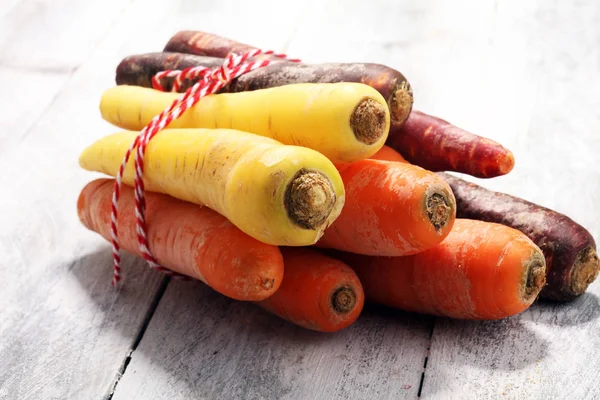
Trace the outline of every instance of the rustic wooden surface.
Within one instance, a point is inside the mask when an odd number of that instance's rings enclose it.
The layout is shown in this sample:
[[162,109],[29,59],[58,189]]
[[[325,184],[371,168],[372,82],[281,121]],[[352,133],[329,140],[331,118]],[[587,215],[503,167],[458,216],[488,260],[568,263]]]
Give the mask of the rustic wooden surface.
[[301,330],[270,315],[253,305],[228,300],[198,282],[169,281],[132,257],[125,257],[125,285],[117,292],[110,287],[110,246],[79,225],[74,207],[79,189],[95,175],[78,170],[77,159],[82,147],[114,130],[101,120],[97,109],[100,92],[113,84],[115,65],[126,54],[160,50],[171,34],[180,29],[203,29],[314,61],[367,61],[385,63],[404,71],[415,89],[415,108],[438,115],[466,129],[486,135],[514,150],[518,165],[508,176],[479,183],[532,200],[570,215],[600,239],[600,78],[600,3],[592,0],[569,2],[472,0],[468,1],[344,1],[288,3],[262,0],[253,2],[158,1],[3,0],[0,4],[0,183],[0,254],[0,399],[188,399],[333,399],[425,398],[442,399],[600,399],[600,283],[594,283],[587,294],[568,305],[540,303],[520,315],[498,322],[471,322],[419,316],[369,305],[356,324],[337,334],[322,334]]

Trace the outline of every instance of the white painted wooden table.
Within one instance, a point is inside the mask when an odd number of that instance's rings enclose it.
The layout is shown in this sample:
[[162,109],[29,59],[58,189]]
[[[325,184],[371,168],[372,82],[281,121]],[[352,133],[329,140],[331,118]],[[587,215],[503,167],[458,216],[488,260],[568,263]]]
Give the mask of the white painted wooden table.
[[403,71],[415,88],[415,108],[440,116],[462,127],[499,141],[514,151],[518,164],[509,176],[483,182],[488,187],[515,194],[568,214],[600,237],[600,3],[596,0],[565,1],[407,0],[269,2],[121,0],[4,0],[0,1],[0,349],[0,399],[385,399],[600,399],[600,283],[593,284],[588,293],[569,305],[537,304],[523,314],[498,322],[468,322],[414,315],[370,305],[355,325],[335,335],[303,331],[249,304],[230,301],[197,282],[170,282],[133,257],[125,257],[125,285],[117,292],[110,285],[111,270],[109,245],[79,225],[74,205],[79,191],[93,176],[77,166],[78,153],[92,141],[114,130],[98,116],[100,92],[114,83],[114,69],[124,55],[160,50],[172,33],[182,29],[202,29],[268,48],[283,50],[306,61],[366,61],[384,63]]

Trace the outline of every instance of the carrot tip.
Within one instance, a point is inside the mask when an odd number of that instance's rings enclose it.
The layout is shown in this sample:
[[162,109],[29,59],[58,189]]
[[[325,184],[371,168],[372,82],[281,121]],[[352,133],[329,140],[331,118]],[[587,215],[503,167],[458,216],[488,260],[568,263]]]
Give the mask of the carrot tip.
[[357,105],[350,118],[350,124],[357,140],[362,143],[369,145],[376,143],[386,132],[386,107],[373,99],[369,98],[365,98]]
[[527,270],[527,279],[524,296],[524,301],[528,302],[535,299],[546,283],[546,269],[545,260],[541,254],[542,253],[535,253],[530,259]]
[[352,288],[347,286],[345,286],[338,289],[333,293],[331,301],[334,310],[339,313],[346,313],[353,309],[356,303],[356,294]]
[[590,246],[581,251],[578,255],[572,270],[571,283],[571,294],[575,297],[584,293],[588,287],[596,278],[600,270],[600,261],[595,249]]
[[508,150],[506,150],[507,153],[504,158],[500,163],[499,161],[498,170],[498,175],[505,175],[509,173],[514,167],[515,163],[515,159],[512,153]]

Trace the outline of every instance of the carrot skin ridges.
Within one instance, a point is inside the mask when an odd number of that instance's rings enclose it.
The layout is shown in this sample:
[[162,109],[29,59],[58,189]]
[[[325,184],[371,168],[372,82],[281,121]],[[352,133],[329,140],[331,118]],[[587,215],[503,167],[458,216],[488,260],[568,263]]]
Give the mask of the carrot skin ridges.
[[492,140],[470,133],[459,128],[442,119],[414,110],[402,126],[392,126],[386,144],[399,152],[409,162],[432,171],[453,171],[467,174],[481,178],[489,178],[507,174],[513,169],[515,160],[512,152]]
[[227,57],[232,52],[238,54],[242,54],[255,49],[254,47],[216,35],[204,32],[185,30],[177,33],[170,39],[162,51],[169,52],[176,52],[193,54],[203,56],[207,56],[223,58]]
[[586,229],[565,215],[511,195],[491,191],[477,185],[445,173],[439,173],[451,186],[457,201],[457,215],[462,218],[468,218],[499,223],[521,231],[540,247],[545,255],[547,267],[546,284],[540,295],[541,298],[557,301],[569,301],[583,294],[598,275],[600,267],[594,239]]
[[[238,300],[251,301],[263,300],[276,292],[282,282],[284,263],[278,247],[262,243],[243,233],[225,218],[210,209],[179,200],[166,195],[146,192],[147,235],[150,250],[161,265],[174,271],[202,281],[224,295]],[[103,236],[106,240],[111,241],[111,213],[114,179],[98,179],[86,185],[79,196],[77,205],[79,218],[85,227]],[[125,250],[141,257],[137,238],[133,188],[122,186],[120,194],[118,221],[120,246]]]
[[519,231],[502,225],[473,220],[457,219],[452,231],[444,241],[432,249],[407,257],[372,257],[338,252],[334,256],[354,268],[362,282],[367,300],[376,302],[408,311],[464,319],[478,319],[491,320],[504,318],[521,312],[531,305],[544,284],[544,258],[539,248]]
[[[283,62],[279,62],[269,66],[257,69],[241,76],[222,89],[221,92],[238,92],[251,91],[299,83],[327,83],[350,82],[361,83],[371,86],[383,96],[389,107],[393,125],[402,125],[410,113],[413,103],[412,90],[406,78],[399,71],[381,64],[367,63],[344,63],[306,64]],[[148,87],[152,87],[152,76],[161,71],[176,69],[180,70],[191,67],[200,66],[212,68],[223,64],[223,59],[179,53],[150,53],[128,56],[119,65],[116,72],[116,83]],[[167,91],[172,89],[173,78],[164,78],[160,82]],[[196,81],[190,80],[184,80],[180,92],[187,90]]]
[[283,281],[278,291],[273,295],[257,304],[266,310],[288,321],[305,328],[322,332],[335,332],[347,327],[356,321],[362,310],[364,302],[364,295],[362,286],[355,272],[345,264],[309,248],[282,248],[280,248],[283,255],[285,270]]
[[454,197],[448,184],[434,173],[407,163],[366,159],[338,166],[346,191],[346,202],[340,215],[326,231],[317,246],[373,256],[399,256],[417,253],[437,245],[447,236],[452,227],[456,214]]

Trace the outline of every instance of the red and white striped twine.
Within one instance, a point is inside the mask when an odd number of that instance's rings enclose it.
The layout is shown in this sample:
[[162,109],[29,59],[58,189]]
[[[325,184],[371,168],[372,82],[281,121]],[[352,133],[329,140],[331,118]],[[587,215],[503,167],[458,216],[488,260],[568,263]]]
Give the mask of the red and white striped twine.
[[286,55],[278,53],[256,49],[241,55],[230,54],[225,60],[222,66],[212,69],[201,67],[188,68],[182,71],[161,71],[153,77],[153,87],[165,91],[159,80],[168,77],[175,78],[172,91],[178,91],[184,79],[189,78],[202,78],[166,109],[154,118],[138,135],[126,153],[116,177],[112,199],[111,228],[114,272],[112,282],[115,287],[121,278],[120,257],[120,247],[118,237],[118,203],[124,170],[131,155],[135,150],[134,166],[135,170],[134,184],[136,228],[140,250],[143,258],[149,263],[150,267],[171,276],[184,277],[160,265],[150,251],[146,235],[145,204],[143,175],[144,169],[143,159],[148,142],[159,132],[179,117],[188,109],[196,104],[201,98],[217,92],[225,86],[232,80],[250,71],[267,66],[280,60],[259,60],[247,62],[247,59],[261,54],[268,55],[293,62],[299,62],[299,59],[288,59]]

